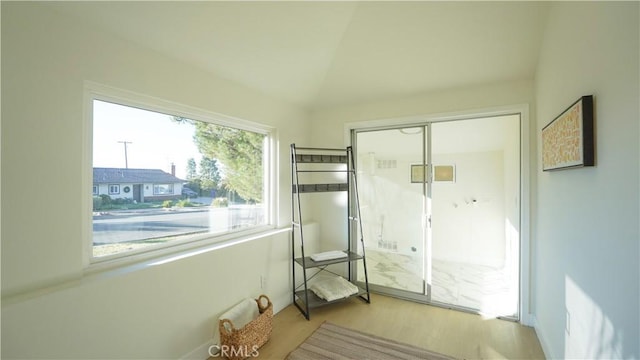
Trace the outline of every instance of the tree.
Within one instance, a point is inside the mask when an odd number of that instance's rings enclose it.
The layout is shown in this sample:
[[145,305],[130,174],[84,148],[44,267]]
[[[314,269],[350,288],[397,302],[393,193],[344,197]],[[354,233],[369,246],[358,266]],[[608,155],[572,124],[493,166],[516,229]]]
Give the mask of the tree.
[[[255,202],[261,202],[263,189],[263,156],[262,152],[265,135],[243,130],[188,119],[181,117],[173,117],[173,121],[180,123],[189,123],[195,125],[194,141],[203,157],[216,161],[216,170],[220,167],[224,169],[222,177],[218,172],[219,179],[213,182],[218,185],[222,183],[227,190],[236,192],[239,196],[248,201]],[[201,171],[202,188],[205,189],[205,180],[202,176],[203,172],[201,160]]]
[[200,174],[199,176],[201,189],[205,191],[218,190],[220,189],[221,177],[219,168],[216,160],[207,157],[203,157],[200,162]]
[[197,176],[196,162],[194,158],[189,158],[187,162],[186,175],[186,179],[188,180],[192,180],[196,178]]

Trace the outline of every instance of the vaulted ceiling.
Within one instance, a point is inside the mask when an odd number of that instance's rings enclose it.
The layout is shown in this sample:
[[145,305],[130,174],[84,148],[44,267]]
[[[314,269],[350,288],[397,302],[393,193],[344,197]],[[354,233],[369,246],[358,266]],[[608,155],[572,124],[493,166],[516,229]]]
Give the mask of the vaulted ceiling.
[[64,2],[47,4],[68,15],[83,19],[115,35],[269,95],[308,108],[320,108],[362,102],[405,97],[413,94],[481,84],[533,78],[548,4],[539,2],[167,2],[144,1],[140,2]]

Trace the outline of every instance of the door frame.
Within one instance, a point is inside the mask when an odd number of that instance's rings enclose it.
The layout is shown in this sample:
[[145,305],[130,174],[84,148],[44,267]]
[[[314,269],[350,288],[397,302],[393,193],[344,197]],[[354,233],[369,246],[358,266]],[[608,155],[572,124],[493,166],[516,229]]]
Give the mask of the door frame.
[[[356,130],[371,130],[415,125],[420,126],[430,123],[458,120],[464,120],[520,114],[520,258],[519,287],[519,322],[525,325],[533,326],[533,317],[531,313],[531,283],[530,279],[531,269],[530,219],[531,155],[531,134],[528,104],[518,104],[500,107],[487,108],[446,113],[430,114],[391,118],[385,118],[344,123],[344,144],[349,147],[352,143],[352,133]],[[416,295],[415,297],[409,296],[411,300],[424,301],[425,295],[420,296]],[[376,290],[374,285],[371,290]]]

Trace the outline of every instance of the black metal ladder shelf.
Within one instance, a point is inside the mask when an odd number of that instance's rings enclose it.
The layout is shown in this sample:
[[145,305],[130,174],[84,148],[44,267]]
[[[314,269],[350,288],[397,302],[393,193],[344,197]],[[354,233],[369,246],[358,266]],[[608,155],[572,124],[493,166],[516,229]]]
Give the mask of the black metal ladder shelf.
[[[347,269],[345,278],[358,287],[358,291],[349,297],[359,297],[368,303],[371,301],[369,287],[363,235],[357,186],[357,175],[352,147],[347,147],[343,149],[327,148],[299,147],[291,143],[292,219],[292,284],[293,302],[308,320],[310,316],[310,310],[317,307],[344,300],[327,301],[317,296],[314,292],[310,290],[308,281],[323,271],[338,275],[327,268],[331,265],[340,264],[346,264]],[[313,261],[311,256],[305,256],[305,248],[302,216],[301,193],[347,192],[347,228],[345,257],[321,261]],[[322,174],[326,175],[337,174],[343,174],[344,181],[301,183],[300,174]],[[364,272],[364,282],[356,282],[354,264],[361,261]],[[302,268],[302,284],[296,285],[296,267]],[[300,256],[296,258],[296,249],[299,245],[300,251]],[[311,275],[308,270],[318,270]],[[299,232],[299,241],[295,236]],[[307,164],[304,168],[299,164]]]

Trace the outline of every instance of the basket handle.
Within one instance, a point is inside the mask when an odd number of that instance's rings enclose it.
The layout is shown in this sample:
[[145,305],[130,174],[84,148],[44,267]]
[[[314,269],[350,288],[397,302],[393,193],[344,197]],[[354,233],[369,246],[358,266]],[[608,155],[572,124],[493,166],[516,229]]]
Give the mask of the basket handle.
[[220,321],[220,330],[224,329],[227,333],[231,334],[235,329],[232,322],[228,319],[223,319],[221,320]]
[[[262,294],[256,300],[259,310],[260,313],[264,312],[271,304],[271,302],[269,298],[266,295]],[[266,303],[264,306],[263,303],[262,299],[266,299]]]

